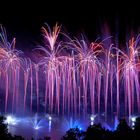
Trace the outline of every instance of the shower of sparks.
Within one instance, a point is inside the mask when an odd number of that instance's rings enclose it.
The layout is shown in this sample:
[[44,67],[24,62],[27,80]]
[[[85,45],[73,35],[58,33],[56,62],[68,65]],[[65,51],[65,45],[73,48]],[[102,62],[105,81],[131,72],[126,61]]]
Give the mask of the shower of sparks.
[[112,43],[106,43],[110,38],[104,40],[100,42],[95,41],[90,43],[83,38],[79,39],[72,39],[66,35],[62,34],[66,41],[61,40],[59,39],[60,31],[60,27],[56,24],[52,31],[49,26],[45,27],[42,27],[42,31],[44,39],[44,46],[37,47],[34,51],[40,54],[40,56],[35,63],[29,58],[22,56],[23,52],[15,49],[15,37],[11,43],[8,42],[5,29],[1,26],[0,41],[0,81],[1,83],[0,88],[5,100],[0,104],[3,104],[5,113],[10,112],[15,113],[19,111],[26,113],[29,107],[31,112],[39,112],[43,110],[48,113],[62,115],[85,116],[88,114],[102,114],[104,111],[106,120],[108,115],[116,112],[118,116],[125,115],[130,116],[135,113],[140,113],[140,97],[139,93],[140,85],[139,73],[140,69],[140,48],[139,43],[140,35],[135,39],[133,38],[129,40],[127,47],[127,52],[121,50]]

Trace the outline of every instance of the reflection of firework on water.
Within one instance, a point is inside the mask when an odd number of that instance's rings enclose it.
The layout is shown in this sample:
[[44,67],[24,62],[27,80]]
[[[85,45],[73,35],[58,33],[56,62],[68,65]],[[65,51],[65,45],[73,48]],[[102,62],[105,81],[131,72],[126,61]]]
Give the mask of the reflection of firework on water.
[[139,35],[135,41],[133,37],[128,44],[128,52],[124,52],[110,43],[105,42],[111,39],[108,38],[100,42],[96,41],[97,42],[88,43],[83,37],[80,39],[72,39],[66,35],[64,35],[66,41],[59,41],[60,27],[56,24],[52,31],[47,25],[47,28],[42,27],[42,29],[44,40],[44,46],[41,46],[34,50],[42,56],[37,59],[36,63],[30,59],[22,56],[22,52],[15,49],[15,38],[10,44],[7,40],[5,29],[1,27],[0,56],[0,72],[1,90],[4,86],[5,93],[4,95],[5,99],[4,104],[4,112],[12,111],[13,113],[18,111],[16,107],[20,108],[20,111],[25,113],[28,107],[30,108],[30,112],[47,112],[51,114],[81,116],[85,116],[88,114],[99,114],[105,112],[105,119],[109,114],[112,115],[114,111],[119,116],[123,115],[130,116],[135,113],[139,113],[140,109],[140,98],[139,91],[140,87],[139,74],[139,54],[140,50],[139,43]]

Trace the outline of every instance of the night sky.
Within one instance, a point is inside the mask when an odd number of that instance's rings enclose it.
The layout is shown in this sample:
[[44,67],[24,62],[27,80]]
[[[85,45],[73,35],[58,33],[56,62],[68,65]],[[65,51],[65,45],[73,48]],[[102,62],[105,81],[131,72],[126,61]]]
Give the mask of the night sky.
[[27,3],[17,2],[13,3],[8,3],[1,5],[0,14],[0,23],[6,28],[10,41],[13,37],[17,37],[17,48],[29,48],[33,46],[40,40],[41,30],[41,25],[42,27],[46,21],[51,27],[57,22],[62,25],[62,30],[70,34],[70,36],[77,36],[81,34],[79,33],[84,33],[88,37],[90,41],[94,41],[98,37],[102,35],[102,30],[105,24],[110,28],[111,35],[115,35],[117,31],[119,38],[120,42],[124,42],[127,35],[133,30],[136,36],[140,31],[139,29],[140,25],[140,18],[139,5],[133,1],[125,4],[118,2],[113,1],[112,3],[106,1],[104,2],[100,1],[96,1],[88,2],[87,0],[82,2],[77,2],[67,1],[63,2],[59,1],[58,2],[52,1],[41,1],[37,2]]

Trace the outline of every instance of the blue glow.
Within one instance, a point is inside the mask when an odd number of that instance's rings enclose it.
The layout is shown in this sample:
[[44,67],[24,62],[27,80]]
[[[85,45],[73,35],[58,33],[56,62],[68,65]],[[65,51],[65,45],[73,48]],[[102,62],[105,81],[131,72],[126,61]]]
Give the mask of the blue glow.
[[119,123],[119,121],[117,117],[118,116],[115,116],[114,127],[113,131],[114,130],[116,130]]
[[5,123],[9,125],[16,125],[18,121],[14,116],[10,115],[6,116],[6,118]]
[[51,128],[52,124],[50,120],[49,122],[49,132],[51,132]]
[[53,120],[52,119],[51,115],[50,117],[49,115],[49,121]]
[[38,126],[35,126],[34,129],[37,130],[41,127]]
[[93,113],[90,117],[91,122],[93,122],[95,119],[96,115],[93,115]]
[[135,117],[131,117],[131,121],[134,122],[136,121],[136,117],[134,116]]
[[86,129],[87,124],[84,124],[84,122],[79,120],[76,120],[71,117],[70,119],[63,119],[62,125],[61,128],[63,131],[67,131],[72,128],[79,128],[77,129],[82,130]]
[[91,121],[90,125],[94,125],[94,123],[95,122]]
[[92,121],[94,121],[94,117],[91,116],[90,119]]

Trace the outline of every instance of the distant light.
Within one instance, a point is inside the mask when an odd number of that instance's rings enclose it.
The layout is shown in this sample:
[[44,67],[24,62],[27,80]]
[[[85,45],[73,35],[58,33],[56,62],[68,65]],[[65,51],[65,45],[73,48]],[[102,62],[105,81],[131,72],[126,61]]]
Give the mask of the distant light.
[[95,122],[91,121],[91,125],[95,124],[93,123]]
[[10,115],[9,114],[6,118],[5,123],[7,123],[9,125],[16,125],[17,123],[17,122],[16,118]]
[[133,130],[135,125],[136,120],[136,116],[131,116],[130,118],[131,122],[131,126]]
[[95,119],[96,115],[91,115],[90,118],[90,119],[92,123]]
[[91,121],[94,121],[94,117],[92,115],[90,118]]
[[79,130],[81,131],[82,129],[80,126]]
[[49,124],[49,132],[51,132],[51,125],[52,123],[50,119]]
[[37,127],[34,127],[35,130],[37,130],[41,127],[35,126]]
[[131,121],[134,122],[136,121],[136,117],[131,117]]
[[136,123],[132,122],[132,126],[135,126],[135,124]]
[[48,119],[49,119],[50,122],[52,119],[52,117],[50,115]]

